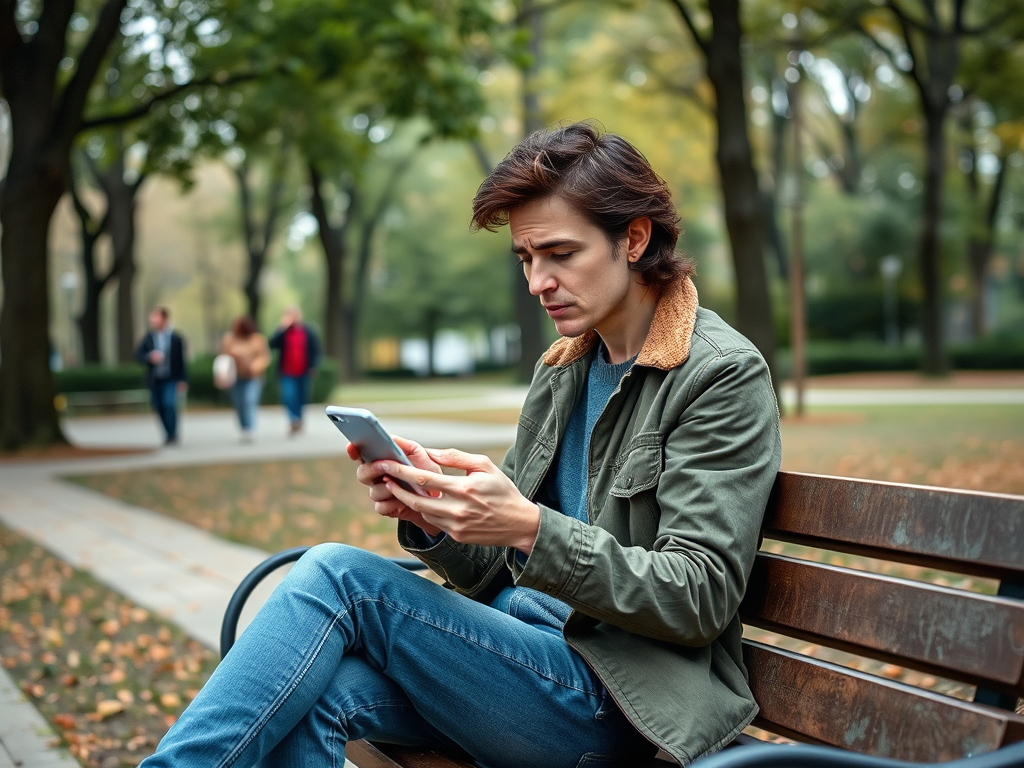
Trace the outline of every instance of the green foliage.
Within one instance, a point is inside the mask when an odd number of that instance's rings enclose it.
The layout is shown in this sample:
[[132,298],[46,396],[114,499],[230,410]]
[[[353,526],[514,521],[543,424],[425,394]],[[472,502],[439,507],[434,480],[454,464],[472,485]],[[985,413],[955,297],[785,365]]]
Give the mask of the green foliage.
[[122,364],[120,365],[91,365],[57,371],[53,374],[57,392],[65,394],[83,392],[108,392],[144,388],[144,366],[137,364]]
[[[807,375],[822,375],[865,372],[919,370],[921,363],[921,350],[915,347],[905,346],[888,346],[880,342],[863,341],[853,342],[819,341],[807,345]],[[1024,370],[1024,335],[969,344],[952,345],[950,349],[951,364],[955,370]],[[792,364],[791,349],[781,349],[778,356],[780,378],[791,377]]]

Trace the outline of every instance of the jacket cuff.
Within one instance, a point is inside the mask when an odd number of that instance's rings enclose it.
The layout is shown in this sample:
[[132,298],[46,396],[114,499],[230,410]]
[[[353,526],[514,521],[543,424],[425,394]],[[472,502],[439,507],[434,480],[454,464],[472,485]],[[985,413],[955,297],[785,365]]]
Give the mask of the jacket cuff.
[[586,571],[585,553],[591,551],[593,534],[591,528],[580,521],[539,503],[540,513],[540,526],[532,551],[524,564],[515,555],[516,550],[509,549],[506,558],[516,586],[529,587],[558,598],[574,595]]
[[[486,575],[491,562],[485,558],[485,553],[481,548],[460,544],[445,533],[431,544],[431,539],[418,526],[406,521],[399,521],[398,530],[398,542],[404,549],[417,557],[462,593],[471,595],[480,588],[482,580]],[[499,557],[498,564],[502,563]]]

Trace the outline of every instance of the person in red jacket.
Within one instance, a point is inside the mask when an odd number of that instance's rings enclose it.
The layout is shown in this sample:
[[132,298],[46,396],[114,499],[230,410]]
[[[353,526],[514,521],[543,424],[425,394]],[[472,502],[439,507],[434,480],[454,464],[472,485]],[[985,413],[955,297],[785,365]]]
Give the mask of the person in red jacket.
[[302,430],[302,412],[309,396],[310,384],[319,361],[320,349],[319,340],[315,331],[303,322],[301,310],[295,306],[290,306],[284,311],[280,325],[269,341],[269,347],[280,351],[278,358],[278,380],[281,399],[289,418],[289,435],[295,435]]

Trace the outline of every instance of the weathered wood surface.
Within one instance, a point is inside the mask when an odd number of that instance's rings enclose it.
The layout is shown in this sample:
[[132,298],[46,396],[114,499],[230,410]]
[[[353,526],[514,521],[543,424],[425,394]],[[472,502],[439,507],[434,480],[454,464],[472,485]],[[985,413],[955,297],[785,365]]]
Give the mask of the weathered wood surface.
[[763,529],[763,536],[831,549],[1000,579],[1024,580],[1024,504],[1020,497],[919,487],[780,471],[773,490]]
[[349,742],[346,748],[346,756],[350,761],[355,763],[361,768],[473,768],[472,763],[459,760],[432,750],[422,750],[394,745],[375,745],[363,740]]
[[762,553],[758,554],[741,610],[742,621],[761,628],[847,651],[1024,697],[1024,601],[975,594],[964,591]]
[[911,761],[947,761],[985,752],[1024,738],[1024,716],[959,700],[814,659],[760,643],[747,641],[744,645],[745,662],[750,673],[752,689],[761,709],[755,724],[782,735],[864,753]]

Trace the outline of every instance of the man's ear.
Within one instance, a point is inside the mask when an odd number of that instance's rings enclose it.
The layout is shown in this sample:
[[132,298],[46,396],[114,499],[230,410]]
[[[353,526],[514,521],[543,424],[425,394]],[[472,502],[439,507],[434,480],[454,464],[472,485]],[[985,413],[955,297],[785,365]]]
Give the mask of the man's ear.
[[652,229],[651,220],[647,217],[641,217],[633,220],[629,225],[626,234],[626,250],[628,262],[635,263],[644,253],[650,240]]

